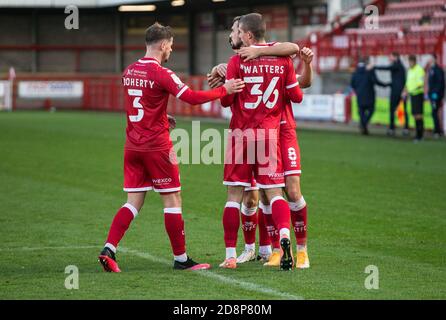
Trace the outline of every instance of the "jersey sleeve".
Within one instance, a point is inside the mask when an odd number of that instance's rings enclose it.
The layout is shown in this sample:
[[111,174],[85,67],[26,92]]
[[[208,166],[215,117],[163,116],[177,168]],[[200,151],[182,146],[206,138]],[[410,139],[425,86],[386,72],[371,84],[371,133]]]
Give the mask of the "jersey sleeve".
[[166,68],[162,68],[158,71],[160,71],[158,75],[158,84],[165,90],[177,98],[180,98],[183,93],[188,89],[188,86],[182,82],[180,78],[172,71]]
[[287,95],[292,102],[300,103],[302,101],[303,97],[303,93],[299,86],[299,81],[298,83],[297,78],[291,58],[287,58],[287,71],[285,81],[285,86],[287,90]]
[[[234,55],[229,61],[227,67],[226,80],[236,79],[240,78],[239,70],[240,70],[239,62],[240,60],[238,55]],[[234,101],[235,97],[235,94],[231,94],[226,96],[222,98],[221,99],[220,101],[223,107],[228,107],[232,105]]]
[[194,91],[187,87],[185,87],[186,89],[179,97],[179,99],[188,103],[192,105],[201,104],[224,97],[227,93],[225,87],[221,86],[217,88],[216,88],[206,91]]
[[[280,42],[270,42],[269,41],[268,46],[272,46],[277,45],[282,43]],[[288,56],[293,60],[297,57],[297,54],[293,54],[293,55]]]

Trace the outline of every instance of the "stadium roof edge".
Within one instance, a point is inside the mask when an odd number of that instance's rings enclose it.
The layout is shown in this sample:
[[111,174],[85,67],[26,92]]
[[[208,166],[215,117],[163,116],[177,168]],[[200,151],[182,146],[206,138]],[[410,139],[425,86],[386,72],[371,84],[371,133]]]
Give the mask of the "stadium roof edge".
[[0,0],[0,7],[15,8],[62,8],[68,5],[75,5],[79,7],[95,8],[96,7],[106,7],[117,6],[125,4],[148,4],[165,1],[167,0],[120,0],[23,0],[19,2],[15,0]]

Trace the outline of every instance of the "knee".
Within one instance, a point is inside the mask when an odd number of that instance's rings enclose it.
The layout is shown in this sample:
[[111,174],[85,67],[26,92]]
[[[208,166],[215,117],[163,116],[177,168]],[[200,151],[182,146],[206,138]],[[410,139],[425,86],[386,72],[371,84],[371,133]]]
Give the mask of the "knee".
[[287,188],[287,196],[289,201],[292,202],[296,202],[302,198],[302,195],[300,189],[295,187],[289,187],[291,188]]
[[240,203],[242,201],[243,195],[243,187],[238,187],[229,186],[228,189],[227,197],[227,201],[232,202],[236,202]]
[[140,196],[130,195],[130,193],[127,199],[127,203],[128,203],[131,205],[139,212],[142,208],[144,204],[145,197],[144,196]]
[[248,192],[250,193],[245,193],[243,201],[243,204],[248,208],[253,208],[257,206],[258,202],[258,197],[257,192]]
[[257,206],[257,201],[254,200],[256,199],[251,198],[247,199],[245,202],[244,200],[244,205],[248,208],[252,208]]
[[161,195],[163,202],[164,208],[181,208],[182,204],[181,198],[181,194],[178,190],[178,192],[168,193],[161,193]]

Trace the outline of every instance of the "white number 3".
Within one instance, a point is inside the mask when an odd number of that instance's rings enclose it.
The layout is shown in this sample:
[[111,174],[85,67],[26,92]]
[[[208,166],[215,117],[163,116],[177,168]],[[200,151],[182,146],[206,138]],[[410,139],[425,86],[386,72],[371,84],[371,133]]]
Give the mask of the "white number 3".
[[139,110],[137,115],[130,115],[129,118],[131,122],[137,122],[141,121],[144,115],[144,112],[143,107],[139,101],[142,96],[142,90],[128,89],[128,92],[129,96],[133,96],[135,97],[133,100],[133,107]]

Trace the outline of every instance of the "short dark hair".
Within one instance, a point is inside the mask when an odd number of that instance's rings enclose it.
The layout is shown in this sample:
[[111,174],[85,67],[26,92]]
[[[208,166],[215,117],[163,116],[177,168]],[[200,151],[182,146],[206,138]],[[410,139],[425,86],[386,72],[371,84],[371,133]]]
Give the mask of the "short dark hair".
[[411,54],[411,56],[410,54],[408,58],[410,62],[411,61],[415,63],[416,63],[416,59],[417,60],[415,55]]
[[437,56],[436,53],[432,53],[431,55],[434,60],[437,60]]
[[155,22],[155,23],[146,29],[145,36],[145,41],[147,45],[150,45],[159,41],[164,40],[169,40],[173,37],[173,33],[171,28],[168,26],[164,26],[157,22]]
[[399,58],[400,56],[401,55],[397,52],[395,51],[390,54],[396,58]]
[[249,14],[243,15],[240,19],[239,23],[242,29],[246,32],[251,32],[256,40],[259,40],[264,39],[266,31],[266,24],[261,14],[255,13],[251,13]]

